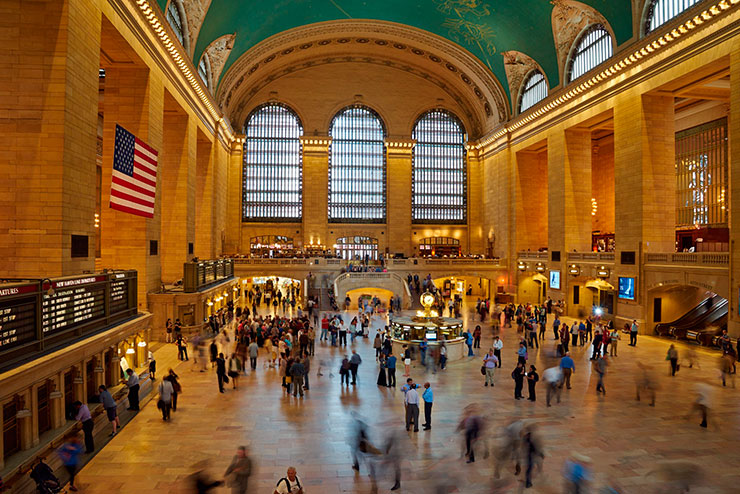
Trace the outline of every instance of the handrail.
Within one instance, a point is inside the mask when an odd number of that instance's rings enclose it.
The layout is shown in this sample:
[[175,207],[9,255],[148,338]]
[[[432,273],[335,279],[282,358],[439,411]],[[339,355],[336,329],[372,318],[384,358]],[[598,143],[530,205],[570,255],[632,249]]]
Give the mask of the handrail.
[[710,266],[729,267],[730,261],[730,252],[709,252],[687,253],[683,252],[675,253],[646,253],[644,259],[646,264],[681,265]]

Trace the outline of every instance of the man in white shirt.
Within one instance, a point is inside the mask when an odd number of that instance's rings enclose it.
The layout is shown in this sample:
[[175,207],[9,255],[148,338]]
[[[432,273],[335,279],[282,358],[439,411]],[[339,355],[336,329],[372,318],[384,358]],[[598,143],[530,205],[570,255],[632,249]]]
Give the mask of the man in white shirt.
[[405,394],[404,399],[406,407],[406,430],[409,432],[412,421],[414,425],[414,432],[419,432],[419,396],[415,384],[411,383],[408,390]]
[[139,411],[139,391],[140,387],[138,374],[131,369],[127,369],[126,373],[128,377],[127,381],[129,405],[128,410]]
[[274,494],[304,494],[301,482],[297,474],[295,467],[290,466],[287,471],[287,476],[280,479],[277,484]]
[[497,334],[495,337],[494,335],[493,348],[495,357],[499,360],[497,365],[500,369],[501,367],[501,351],[503,347],[503,342]]

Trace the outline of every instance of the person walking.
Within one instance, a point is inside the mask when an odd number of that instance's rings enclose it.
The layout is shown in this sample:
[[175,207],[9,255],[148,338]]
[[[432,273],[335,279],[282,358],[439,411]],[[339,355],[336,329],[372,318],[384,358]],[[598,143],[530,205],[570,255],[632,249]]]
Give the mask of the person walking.
[[75,479],[78,469],[81,453],[82,455],[82,446],[79,442],[77,435],[72,435],[68,441],[61,446],[57,453],[64,467],[67,471],[70,477],[69,484],[69,490],[75,492],[79,490],[75,485]]
[[380,357],[382,352],[381,353],[382,347],[382,342],[380,334],[380,332],[377,332],[374,339],[373,344],[373,346],[375,350],[375,357],[377,361]]
[[157,404],[162,413],[163,421],[166,421],[170,419],[170,415],[172,404],[172,397],[174,393],[174,389],[170,380],[163,379],[158,386],[159,398]]
[[182,391],[181,385],[178,381],[179,377],[171,368],[168,371],[168,375],[163,379],[168,380],[172,385],[173,389],[172,398],[172,410],[173,412],[177,410],[177,400],[178,396]]
[[237,452],[233,458],[231,463],[225,472],[224,477],[232,476],[228,483],[232,490],[232,494],[246,494],[248,487],[248,481],[252,471],[252,463],[245,446],[239,446]]
[[[594,363],[594,369],[598,377],[596,389],[597,393],[601,393],[605,396],[605,389],[604,380],[607,370],[608,363],[606,355],[601,355]],[[595,335],[593,340],[595,340],[597,335]]]
[[480,325],[476,325],[476,326],[473,333],[474,343],[474,348],[480,348],[481,336],[482,332],[481,327]]
[[75,401],[72,405],[76,412],[75,419],[81,423],[84,435],[85,449],[85,453],[89,454],[94,452],[94,439],[93,435],[94,423],[89,409],[87,405],[83,404],[79,401]]
[[99,394],[100,400],[106,412],[107,417],[113,428],[110,437],[114,436],[117,432],[118,427],[120,427],[120,421],[117,415],[117,404],[110,393],[104,385],[99,385]]
[[447,356],[447,352],[446,345],[444,341],[442,341],[439,346],[439,363],[441,371],[446,369]]
[[561,389],[563,386],[563,382],[565,383],[567,389],[571,389],[571,385],[570,380],[572,375],[575,371],[575,365],[573,359],[570,357],[569,352],[566,352],[564,356],[561,358],[559,366],[563,374],[563,381],[560,385]]
[[527,347],[525,341],[521,341],[519,345],[519,347],[517,351],[518,363],[523,364],[521,365],[526,365],[527,358],[528,356]]
[[297,475],[295,467],[290,466],[287,470],[287,475],[278,481],[273,494],[304,494],[304,492],[300,479]]
[[140,411],[139,402],[139,391],[140,387],[139,380],[139,376],[131,369],[127,369],[126,373],[128,377],[127,382],[129,407],[126,409],[132,411]]
[[478,409],[476,405],[468,405],[463,412],[463,416],[457,428],[458,431],[464,431],[466,450],[465,456],[468,458],[466,462],[471,463],[475,462],[474,448],[478,438],[482,431],[483,425],[482,419],[478,413]]
[[560,338],[560,326],[561,322],[557,314],[556,313],[555,320],[554,318],[552,329],[553,329],[554,339],[557,340]]
[[415,384],[411,383],[408,390],[405,394],[404,398],[404,402],[406,406],[406,431],[410,430],[411,422],[414,426],[414,432],[419,432],[419,396]]
[[387,372],[387,387],[396,387],[396,365],[397,359],[391,351],[385,361],[385,365]]
[[499,362],[497,357],[495,356],[493,347],[491,348],[488,353],[484,356],[483,363],[484,372],[485,376],[485,382],[484,386],[489,386],[489,382],[492,388],[494,385],[494,371],[497,366]]
[[301,360],[298,357],[293,363],[289,371],[291,376],[292,376],[293,394],[294,397],[298,395],[302,398],[304,395],[303,382],[304,384],[304,375],[306,374],[306,370]]
[[523,362],[518,362],[516,366],[511,375],[515,382],[514,395],[515,399],[523,399],[522,393],[525,370]]
[[547,407],[551,407],[551,399],[554,394],[559,404],[562,390],[562,385],[563,373],[560,367],[558,366],[546,369],[543,373],[543,378],[547,384],[546,403]]
[[429,382],[424,382],[424,390],[422,394],[422,398],[424,401],[424,412],[425,422],[423,425],[424,430],[431,430],[431,420],[433,401],[433,391]]
[[353,348],[352,353],[349,360],[350,366],[350,371],[352,379],[351,385],[356,385],[357,374],[359,366],[362,362],[360,355]]
[[304,390],[307,391],[309,390],[309,378],[311,366],[311,362],[310,358],[307,354],[302,360],[303,366],[304,366],[303,387]]
[[534,365],[530,365],[529,372],[526,373],[526,377],[528,386],[528,400],[534,402],[536,401],[536,396],[535,387],[539,379],[539,375],[536,371],[536,367]]
[[226,364],[223,353],[219,353],[214,362],[216,367],[216,371],[219,389],[220,393],[224,393],[224,383],[228,382],[228,378],[226,374]]
[[253,371],[257,369],[257,360],[259,352],[259,347],[256,341],[257,340],[253,340],[248,347],[248,352],[250,359],[250,366]]
[[426,361],[426,355],[429,347],[427,337],[426,339],[426,335],[423,340],[419,343],[419,349],[421,360],[421,365],[425,367]]
[[597,329],[593,336],[592,345],[593,349],[592,353],[591,360],[596,361],[599,357],[601,353],[601,347],[603,340],[601,332]]
[[473,336],[472,334],[469,330],[462,334],[464,335],[466,339],[465,341],[468,348],[468,357],[474,357],[473,344]]
[[503,341],[498,335],[494,336],[493,347],[495,357],[499,360],[497,366],[501,369],[502,361],[501,354],[503,346]]
[[381,352],[380,360],[378,361],[379,369],[378,377],[376,382],[378,386],[387,387],[388,385],[386,370],[386,359]]
[[667,352],[666,360],[670,361],[670,375],[674,377],[679,368],[678,363],[678,359],[679,355],[677,350],[674,344],[671,344]]
[[633,321],[630,327],[630,341],[629,346],[636,346],[639,327],[635,319]]
[[410,376],[411,354],[409,349],[407,345],[403,345],[403,353],[402,357],[403,357],[404,368],[405,372],[404,373],[404,377],[408,377]]
[[618,343],[620,339],[620,335],[618,330],[614,328],[610,330],[607,327],[606,331],[610,331],[610,341],[609,351],[610,357],[616,357],[618,349]]
[[178,359],[182,361],[188,361],[187,346],[187,341],[182,335],[178,335],[176,341],[176,345],[178,349]]
[[241,374],[242,370],[242,363],[238,356],[234,352],[228,360],[227,365],[228,375],[232,382],[232,389],[238,389],[238,379]]
[[340,365],[339,375],[340,374],[341,385],[344,385],[346,380],[346,384],[349,385],[350,369],[350,364],[349,360],[347,356],[345,356]]

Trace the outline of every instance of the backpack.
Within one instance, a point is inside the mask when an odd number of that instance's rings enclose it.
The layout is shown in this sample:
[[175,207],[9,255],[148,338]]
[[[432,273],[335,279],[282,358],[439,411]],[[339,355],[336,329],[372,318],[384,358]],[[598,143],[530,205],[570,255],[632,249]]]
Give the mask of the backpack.
[[[291,493],[291,485],[289,479],[286,477],[284,477],[280,479],[276,485],[276,487],[280,485],[281,484],[279,483],[284,481],[286,483],[287,491]],[[302,487],[299,480],[297,476],[296,477],[296,482],[299,489],[303,488]]]

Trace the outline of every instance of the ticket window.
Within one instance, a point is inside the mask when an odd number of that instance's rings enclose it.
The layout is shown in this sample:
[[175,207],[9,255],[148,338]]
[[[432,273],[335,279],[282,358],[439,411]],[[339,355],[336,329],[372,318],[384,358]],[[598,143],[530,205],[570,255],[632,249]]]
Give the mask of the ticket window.
[[46,383],[37,387],[37,400],[38,434],[40,436],[51,429],[51,421],[50,390],[48,383]]
[[75,400],[74,393],[74,378],[72,369],[64,374],[64,392],[65,414],[67,419],[71,420],[74,418],[74,414],[72,404]]
[[21,450],[21,446],[20,429],[16,415],[18,411],[16,403],[13,401],[3,405],[3,413],[2,417],[3,421],[3,451],[4,459],[15,453]]

